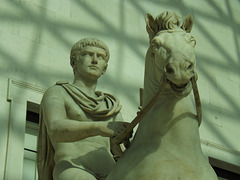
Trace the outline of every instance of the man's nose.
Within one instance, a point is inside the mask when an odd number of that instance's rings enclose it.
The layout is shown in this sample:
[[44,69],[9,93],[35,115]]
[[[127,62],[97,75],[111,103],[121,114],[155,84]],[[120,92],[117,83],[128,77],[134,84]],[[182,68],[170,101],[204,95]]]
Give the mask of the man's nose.
[[97,63],[97,54],[95,52],[92,57],[92,63]]

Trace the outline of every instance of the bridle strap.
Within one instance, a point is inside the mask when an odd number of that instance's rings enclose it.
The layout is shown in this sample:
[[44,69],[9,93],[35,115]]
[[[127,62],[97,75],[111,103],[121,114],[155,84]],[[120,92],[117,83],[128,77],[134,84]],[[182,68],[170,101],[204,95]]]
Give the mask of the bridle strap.
[[124,139],[133,129],[143,118],[151,108],[158,99],[162,93],[166,86],[166,79],[163,84],[163,86],[155,95],[149,102],[138,114],[133,120],[124,130],[122,133],[112,139],[112,142],[118,144],[120,144]]
[[192,77],[191,80],[193,91],[195,100],[195,104],[197,113],[198,124],[200,127],[202,120],[202,113],[201,102],[198,89],[195,77]]
[[[143,118],[151,108],[158,99],[162,93],[166,86],[166,79],[163,84],[163,86],[155,95],[151,100],[139,113],[133,120],[124,130],[122,133],[111,139],[112,143],[118,144],[122,143],[124,139],[133,129]],[[194,95],[196,108],[197,112],[197,116],[199,125],[200,126],[202,119],[202,111],[200,98],[198,89],[196,81],[195,76],[191,78],[191,81]]]

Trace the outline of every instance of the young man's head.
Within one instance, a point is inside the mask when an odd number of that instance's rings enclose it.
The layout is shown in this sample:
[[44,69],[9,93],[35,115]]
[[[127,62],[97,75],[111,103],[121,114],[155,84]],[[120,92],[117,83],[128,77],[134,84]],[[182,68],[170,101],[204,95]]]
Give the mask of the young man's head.
[[79,52],[81,52],[82,48],[88,46],[92,46],[101,48],[105,50],[106,52],[106,56],[105,60],[108,61],[110,56],[108,47],[107,46],[104,42],[95,38],[85,38],[80,40],[74,44],[71,50],[70,57],[70,61],[71,67],[74,60],[75,60]]
[[109,51],[107,45],[103,42],[95,38],[84,38],[73,45],[70,55],[70,63],[73,68],[73,70],[75,77],[79,75],[81,76],[90,75],[94,75],[98,77],[106,71],[107,65],[109,58]]

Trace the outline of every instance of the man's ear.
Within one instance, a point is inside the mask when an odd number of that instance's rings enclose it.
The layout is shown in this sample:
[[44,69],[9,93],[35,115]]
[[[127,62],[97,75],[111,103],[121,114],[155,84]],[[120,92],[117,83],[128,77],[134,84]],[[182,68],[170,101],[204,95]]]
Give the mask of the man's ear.
[[75,56],[72,56],[71,58],[70,65],[73,67],[75,63],[75,58],[76,60]]

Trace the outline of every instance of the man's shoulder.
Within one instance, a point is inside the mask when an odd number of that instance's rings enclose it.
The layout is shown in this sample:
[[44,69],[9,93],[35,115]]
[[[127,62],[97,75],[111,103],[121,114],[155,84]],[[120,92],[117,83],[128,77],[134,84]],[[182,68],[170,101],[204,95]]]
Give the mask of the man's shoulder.
[[62,96],[66,93],[65,89],[60,85],[64,84],[68,84],[68,82],[64,81],[60,81],[56,82],[56,84],[48,88],[44,94],[44,96]]

